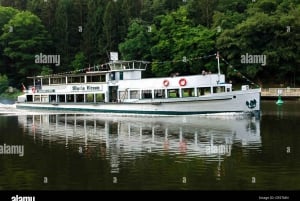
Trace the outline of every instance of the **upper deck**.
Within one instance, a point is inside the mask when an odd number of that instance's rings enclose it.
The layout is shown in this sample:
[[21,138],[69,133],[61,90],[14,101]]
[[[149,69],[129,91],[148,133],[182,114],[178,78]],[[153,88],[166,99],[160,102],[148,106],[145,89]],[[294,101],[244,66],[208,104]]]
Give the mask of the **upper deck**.
[[138,80],[142,78],[142,71],[146,71],[147,65],[151,62],[134,60],[132,61],[112,61],[108,63],[98,66],[88,67],[84,69],[70,72],[62,73],[47,75],[43,75],[28,77],[26,78],[33,80],[32,84],[35,88],[39,89],[43,86],[56,85],[78,84],[91,83],[105,83],[110,80]]
[[135,70],[142,71],[146,70],[147,66],[150,62],[144,61],[132,60],[134,61],[124,61],[120,60],[118,61],[112,61],[108,63],[109,66],[111,71],[130,71]]

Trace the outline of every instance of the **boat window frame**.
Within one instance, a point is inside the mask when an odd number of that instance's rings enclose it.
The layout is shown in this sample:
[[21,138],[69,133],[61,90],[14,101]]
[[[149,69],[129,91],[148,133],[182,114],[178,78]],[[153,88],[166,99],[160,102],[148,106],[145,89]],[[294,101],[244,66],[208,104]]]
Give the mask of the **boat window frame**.
[[[181,89],[182,97],[195,97],[195,88],[183,88]],[[186,95],[185,96],[186,92],[185,92],[187,90],[191,90],[191,92],[191,96],[190,94]],[[190,93],[190,92],[188,92],[186,93]]]

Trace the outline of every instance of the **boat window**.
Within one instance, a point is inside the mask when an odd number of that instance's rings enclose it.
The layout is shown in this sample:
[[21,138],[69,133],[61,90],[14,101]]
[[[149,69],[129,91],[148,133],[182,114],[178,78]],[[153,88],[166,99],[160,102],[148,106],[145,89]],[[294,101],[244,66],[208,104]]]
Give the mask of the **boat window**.
[[58,102],[66,102],[65,99],[65,95],[58,95]]
[[41,101],[44,102],[48,102],[49,100],[49,99],[48,95],[42,95],[41,97]]
[[208,95],[211,94],[211,88],[209,87],[204,87],[200,88],[197,88],[198,92],[198,96]]
[[88,75],[87,78],[87,82],[105,82],[105,75]]
[[49,101],[52,102],[56,102],[56,95],[50,95],[49,97]]
[[111,72],[110,74],[110,78],[111,80],[115,80],[115,72]]
[[130,91],[130,99],[139,99],[140,95],[138,90],[134,90]]
[[154,90],[154,94],[155,98],[165,98],[165,90],[163,89],[157,89],[159,90]]
[[84,77],[85,76],[75,76],[73,77],[68,77],[68,83],[84,83],[85,82]]
[[123,80],[123,71],[119,72],[120,74],[120,78],[118,79]]
[[96,102],[104,102],[105,98],[105,94],[101,93],[97,94],[96,95]]
[[218,87],[213,87],[213,93],[218,93],[225,92],[225,87],[224,86],[220,86]]
[[40,102],[41,100],[40,99],[40,95],[35,95],[34,98],[35,103],[36,102]]
[[33,100],[33,96],[31,95],[27,95],[26,98],[27,103],[28,102],[32,102]]
[[168,89],[168,98],[178,98],[179,96],[179,89]]
[[194,88],[185,88],[183,89],[182,90],[182,97],[190,97],[195,96],[195,92]]
[[94,94],[87,94],[85,95],[86,97],[85,96],[86,102],[94,102]]
[[84,102],[84,94],[76,94],[76,102]]
[[49,85],[49,78],[43,78],[42,81],[42,85]]
[[142,98],[146,99],[150,98],[151,100],[152,96],[152,91],[150,90],[142,90]]
[[54,78],[50,78],[50,83],[53,84],[65,84],[66,81],[64,80],[67,78],[63,77],[52,77]]
[[128,98],[127,95],[127,91],[119,91],[119,97],[121,100],[121,101]]
[[74,102],[74,94],[68,94],[67,97],[67,102]]

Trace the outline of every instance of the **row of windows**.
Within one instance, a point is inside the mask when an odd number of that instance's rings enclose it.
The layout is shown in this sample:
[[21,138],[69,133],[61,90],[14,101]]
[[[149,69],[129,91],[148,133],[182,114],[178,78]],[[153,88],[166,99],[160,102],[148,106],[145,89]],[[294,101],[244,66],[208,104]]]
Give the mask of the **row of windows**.
[[[129,96],[129,99],[138,99],[142,98],[142,99],[163,98],[169,98],[188,97],[192,97],[196,96],[195,89],[193,88],[185,88],[181,90],[181,97],[180,94],[180,90],[178,89],[156,89],[152,91],[153,90],[130,90],[128,95],[128,91],[119,91],[119,96],[121,100],[127,99]],[[201,96],[211,94],[211,88],[209,87],[203,87],[201,88],[197,88],[197,96]],[[213,87],[212,92],[215,93],[225,92],[225,88],[224,86],[222,87]]]
[[59,95],[33,95],[35,96],[29,95],[27,97],[27,101],[30,102],[34,101],[35,102],[64,102],[62,103],[68,102],[72,103],[77,102],[104,102],[105,98],[105,94],[101,93],[97,93],[99,94],[71,94],[63,95],[65,94]]
[[[86,78],[87,83],[96,82],[106,82],[106,76],[104,75],[87,75]],[[83,76],[75,76],[71,77],[67,77],[67,82],[68,84],[73,83],[85,83],[85,77]],[[56,77],[54,78],[50,78],[50,84],[66,84],[66,77]],[[43,78],[42,80],[42,84],[45,85],[49,85],[49,78]],[[37,82],[39,82],[38,80]]]

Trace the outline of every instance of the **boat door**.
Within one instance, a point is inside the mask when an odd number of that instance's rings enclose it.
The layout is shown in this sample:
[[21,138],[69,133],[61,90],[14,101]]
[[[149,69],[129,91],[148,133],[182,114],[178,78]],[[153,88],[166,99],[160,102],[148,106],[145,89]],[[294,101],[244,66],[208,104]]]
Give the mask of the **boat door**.
[[117,97],[118,90],[118,86],[109,86],[109,102],[117,102],[117,99],[118,95]]

